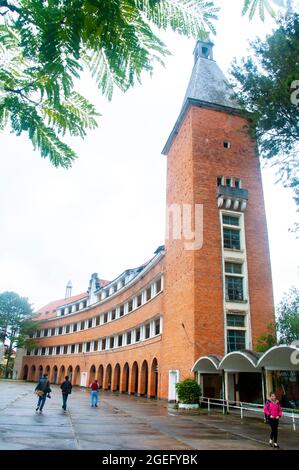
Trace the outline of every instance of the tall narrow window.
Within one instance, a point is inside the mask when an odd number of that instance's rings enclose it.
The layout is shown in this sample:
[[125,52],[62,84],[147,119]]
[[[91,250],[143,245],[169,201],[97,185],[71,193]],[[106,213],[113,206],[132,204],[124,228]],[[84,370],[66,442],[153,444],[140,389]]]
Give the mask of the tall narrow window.
[[246,349],[246,332],[244,331],[232,330],[228,330],[227,335],[227,348],[228,352],[231,352],[239,350]]
[[229,301],[242,301],[244,300],[243,287],[243,278],[239,277],[230,276],[226,276],[225,280],[226,294],[226,300]]
[[241,250],[240,231],[238,230],[228,228],[224,228],[223,231],[224,248],[236,250]]
[[161,330],[160,325],[160,318],[156,320],[155,321],[155,335],[159,335],[160,333],[160,328]]
[[149,339],[150,337],[150,325],[149,323],[145,325],[145,339]]
[[126,340],[126,344],[129,344],[127,345],[131,344],[132,339],[132,335],[130,330],[128,333],[127,331]]
[[218,188],[219,186],[223,186],[224,182],[224,177],[222,176],[218,177],[217,178],[217,184]]
[[146,289],[146,299],[147,301],[151,299],[151,287],[150,287]]
[[137,328],[136,331],[136,336],[135,334],[136,342],[138,342],[140,341],[141,333],[140,328]]

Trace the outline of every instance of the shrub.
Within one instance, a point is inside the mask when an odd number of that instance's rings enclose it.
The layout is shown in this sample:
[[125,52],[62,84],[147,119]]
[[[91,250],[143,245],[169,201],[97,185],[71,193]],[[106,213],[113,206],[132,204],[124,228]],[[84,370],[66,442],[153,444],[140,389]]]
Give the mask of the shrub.
[[198,404],[199,402],[199,398],[201,394],[201,389],[197,381],[191,378],[188,378],[176,384],[176,388],[178,395],[179,401],[184,404]]

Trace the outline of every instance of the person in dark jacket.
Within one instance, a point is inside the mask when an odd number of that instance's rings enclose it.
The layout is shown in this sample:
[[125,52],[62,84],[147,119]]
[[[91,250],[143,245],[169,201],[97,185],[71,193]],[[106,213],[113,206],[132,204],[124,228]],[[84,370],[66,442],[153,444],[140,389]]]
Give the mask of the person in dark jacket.
[[72,385],[69,379],[69,376],[66,376],[64,381],[61,385],[60,387],[62,391],[62,397],[63,403],[62,407],[65,412],[66,410],[66,406],[69,393],[70,395],[72,390]]
[[51,393],[50,385],[47,374],[43,374],[43,377],[40,378],[37,385],[35,389],[35,393],[39,396],[38,401],[36,409],[36,412],[42,413],[44,405],[45,405],[46,398],[49,397],[50,399],[50,391]]

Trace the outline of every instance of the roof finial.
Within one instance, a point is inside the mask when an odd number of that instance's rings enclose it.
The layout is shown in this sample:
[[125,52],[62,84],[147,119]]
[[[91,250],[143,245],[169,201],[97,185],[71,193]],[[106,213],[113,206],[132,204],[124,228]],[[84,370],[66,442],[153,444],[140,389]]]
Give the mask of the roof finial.
[[72,290],[72,283],[70,279],[68,283],[67,283],[65,295],[65,299],[69,298],[70,296],[71,298]]

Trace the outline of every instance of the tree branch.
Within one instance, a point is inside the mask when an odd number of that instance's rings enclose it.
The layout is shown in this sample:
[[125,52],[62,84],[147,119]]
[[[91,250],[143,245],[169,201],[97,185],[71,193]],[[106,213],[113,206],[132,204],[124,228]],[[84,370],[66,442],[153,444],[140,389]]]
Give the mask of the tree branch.
[[22,92],[23,89],[14,89],[6,87],[4,87],[4,89],[5,91],[17,94],[23,98],[24,99],[28,101],[36,106],[40,106],[40,103],[37,102],[32,100],[23,93]]
[[[0,0],[0,8],[4,8],[4,7],[8,9],[8,11],[14,12],[21,13],[21,9],[17,7],[16,6],[9,3],[8,2],[7,0]],[[4,16],[3,13],[2,16]],[[5,14],[7,13],[6,11]]]

